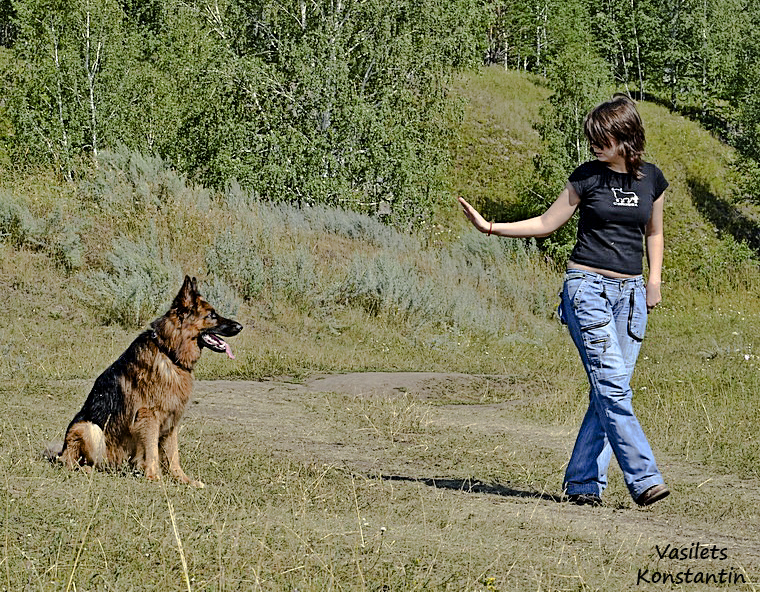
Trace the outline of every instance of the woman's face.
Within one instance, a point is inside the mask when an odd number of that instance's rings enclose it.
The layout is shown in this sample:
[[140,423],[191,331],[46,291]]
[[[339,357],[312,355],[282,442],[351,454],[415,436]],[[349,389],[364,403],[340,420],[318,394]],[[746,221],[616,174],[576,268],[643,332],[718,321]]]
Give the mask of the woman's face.
[[619,145],[613,140],[610,140],[609,146],[600,146],[596,144],[591,144],[591,149],[593,153],[599,161],[607,163],[613,162],[622,157],[619,149]]
[[619,144],[610,138],[608,146],[601,146],[591,143],[591,149],[593,153],[599,161],[607,164],[612,169],[621,172],[626,172],[626,162]]

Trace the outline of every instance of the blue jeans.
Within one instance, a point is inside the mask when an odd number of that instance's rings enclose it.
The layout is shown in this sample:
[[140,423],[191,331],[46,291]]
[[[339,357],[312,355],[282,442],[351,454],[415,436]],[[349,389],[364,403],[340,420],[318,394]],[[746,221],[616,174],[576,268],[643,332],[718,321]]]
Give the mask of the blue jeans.
[[631,496],[635,499],[651,487],[664,482],[655,462],[653,453],[633,409],[630,382],[646,328],[647,316],[645,285],[641,276],[628,279],[613,279],[589,271],[567,270],[559,310],[561,320],[565,323],[578,350],[590,383],[589,406],[582,423],[564,479],[564,489],[568,495],[583,493],[601,495],[607,484],[607,470],[612,454],[616,457]]

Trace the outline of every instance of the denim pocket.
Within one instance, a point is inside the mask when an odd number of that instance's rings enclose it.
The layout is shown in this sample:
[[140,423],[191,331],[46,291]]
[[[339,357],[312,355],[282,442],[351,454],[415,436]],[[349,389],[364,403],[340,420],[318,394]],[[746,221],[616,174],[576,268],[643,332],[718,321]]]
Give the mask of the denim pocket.
[[581,272],[567,272],[564,279],[563,287],[558,296],[560,300],[557,310],[557,314],[562,325],[568,325],[568,309],[565,307],[575,307],[574,301],[577,295],[583,291],[583,285],[586,280],[585,274]]
[[567,301],[575,306],[577,300],[583,293],[587,280],[585,274],[578,272],[568,272],[565,277],[562,295],[564,295]]
[[608,305],[603,285],[599,282],[584,277],[583,279],[577,280],[573,278],[566,281],[566,297],[572,303],[573,313],[582,332],[605,326],[610,323],[612,319],[611,309]]
[[637,341],[643,341],[645,335],[647,322],[646,292],[644,287],[638,286],[630,291],[628,322],[628,333],[630,337]]

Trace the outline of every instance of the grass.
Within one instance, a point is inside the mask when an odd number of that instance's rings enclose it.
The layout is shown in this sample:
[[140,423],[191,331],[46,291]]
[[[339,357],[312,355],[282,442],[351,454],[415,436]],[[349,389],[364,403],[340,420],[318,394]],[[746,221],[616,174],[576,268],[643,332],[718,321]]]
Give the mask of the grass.
[[[661,566],[652,547],[691,532],[738,536],[757,526],[759,313],[760,276],[754,251],[713,226],[706,199],[735,204],[731,151],[696,125],[646,102],[640,106],[648,133],[650,157],[668,176],[664,302],[651,318],[634,383],[637,411],[676,496],[645,514],[634,512],[619,474],[612,472],[606,510],[577,511],[555,502],[569,449],[585,408],[585,377],[569,338],[553,316],[561,275],[531,244],[487,239],[467,228],[453,202],[427,230],[410,236],[365,217],[326,208],[299,209],[257,202],[238,188],[213,196],[171,173],[160,161],[119,155],[76,187],[39,176],[4,178],[0,190],[0,286],[5,308],[0,320],[0,587],[9,590],[629,590],[639,568]],[[186,470],[208,485],[201,491],[166,482],[156,486],[128,473],[69,473],[39,460],[44,444],[60,437],[95,376],[124,350],[140,328],[171,299],[183,273],[197,275],[210,299],[247,326],[231,343],[238,360],[205,355],[198,367],[197,378],[253,380],[284,377],[296,384],[312,374],[365,371],[437,371],[469,374],[388,399],[319,393],[286,400],[266,411],[289,428],[278,438],[245,420],[232,422],[190,412],[180,436]],[[450,182],[452,194],[466,195],[495,214],[509,208],[539,146],[531,124],[547,91],[528,77],[494,68],[459,81],[453,90],[469,100]]]
[[[615,474],[607,502],[618,509],[597,528],[592,521],[596,511],[568,512],[568,507],[551,501],[557,475],[562,470],[572,429],[559,433],[550,428],[520,424],[505,414],[500,432],[490,434],[462,423],[442,425],[438,405],[405,393],[396,398],[369,399],[329,393],[313,395],[304,410],[314,440],[303,455],[288,453],[250,423],[238,422],[233,439],[228,422],[201,415],[189,417],[181,434],[186,470],[207,483],[202,491],[168,482],[156,486],[128,473],[73,473],[36,460],[38,442],[49,435],[51,419],[39,417],[40,400],[70,415],[79,403],[79,386],[56,388],[32,385],[24,392],[3,392],[3,424],[0,458],[3,486],[0,496],[3,517],[2,582],[7,590],[336,590],[629,590],[639,568],[655,565],[653,544],[663,542],[663,535],[651,530],[658,518],[678,524],[691,519],[699,496],[679,491],[682,506],[656,508],[649,515],[629,521],[619,512],[632,506]],[[736,494],[720,523],[725,526],[752,519],[749,499]],[[319,443],[324,438],[340,442],[344,460],[327,458]],[[639,520],[650,520],[650,534],[643,537],[637,528]]]
[[457,135],[453,143],[454,162],[451,177],[450,190],[453,195],[462,195],[476,207],[495,219],[507,217],[510,205],[517,203],[519,194],[530,182],[533,157],[540,151],[540,138],[533,126],[539,120],[539,106],[551,94],[539,79],[493,66],[482,70],[478,75],[463,75],[455,81],[453,89],[456,94],[466,97],[465,112],[461,133]]

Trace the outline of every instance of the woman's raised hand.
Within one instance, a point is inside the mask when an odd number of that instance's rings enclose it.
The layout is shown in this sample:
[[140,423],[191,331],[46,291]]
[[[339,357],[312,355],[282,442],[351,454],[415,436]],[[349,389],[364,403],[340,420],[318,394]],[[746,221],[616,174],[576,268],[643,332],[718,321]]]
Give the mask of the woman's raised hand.
[[480,213],[463,198],[459,196],[458,200],[462,208],[465,215],[479,231],[484,233],[488,232],[492,225],[484,219]]

